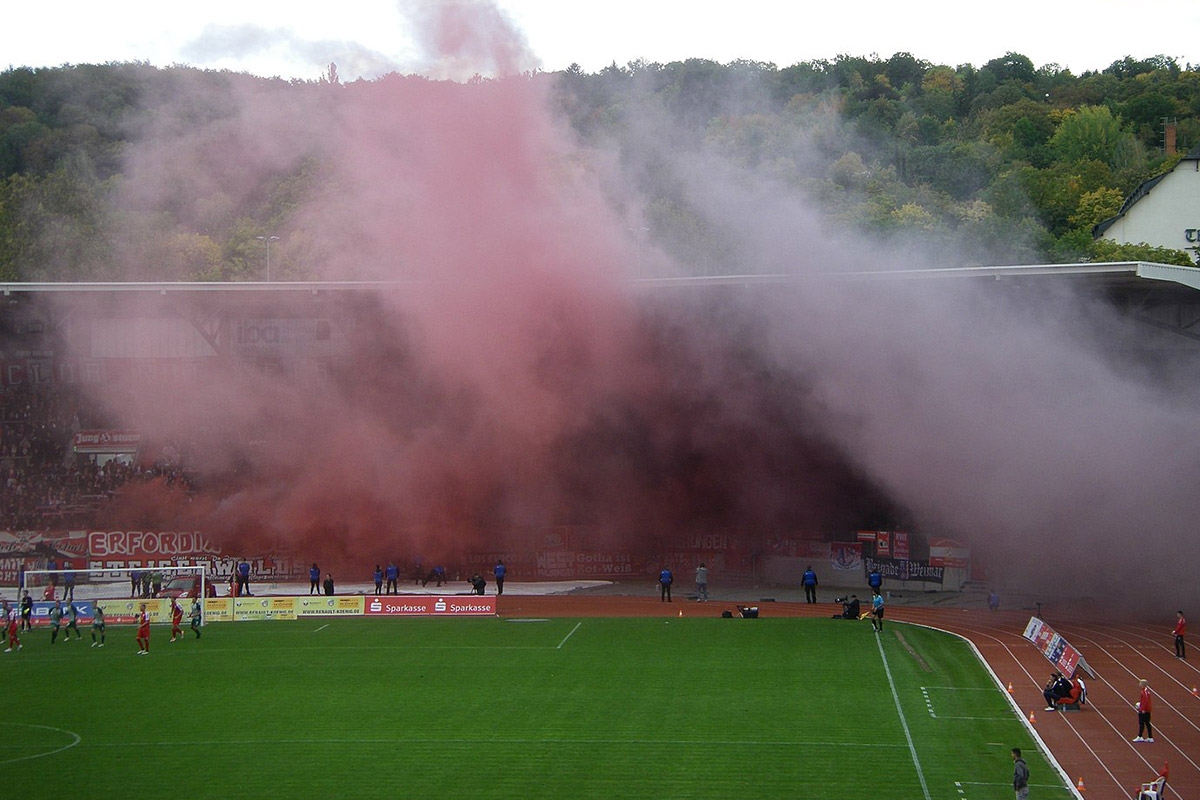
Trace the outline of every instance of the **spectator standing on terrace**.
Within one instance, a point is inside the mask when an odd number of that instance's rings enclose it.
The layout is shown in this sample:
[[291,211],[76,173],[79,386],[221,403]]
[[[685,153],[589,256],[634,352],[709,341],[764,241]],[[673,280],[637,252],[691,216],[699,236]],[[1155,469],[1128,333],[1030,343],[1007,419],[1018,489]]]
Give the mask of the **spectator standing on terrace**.
[[373,573],[375,589],[375,593],[377,596],[381,594],[383,590],[384,572],[380,565],[377,564]]
[[59,575],[53,571],[58,569],[58,564],[55,558],[52,557],[47,560],[46,569],[51,571],[48,577],[48,582],[51,587],[57,587]]
[[399,568],[395,561],[390,561],[386,569],[386,593],[395,595],[398,594],[398,588]]
[[425,578],[421,585],[424,586],[431,580],[436,580],[436,587],[440,587],[445,580],[445,568],[439,565],[433,568]]
[[1182,609],[1177,612],[1177,620],[1173,630],[1175,650],[1175,656],[1182,659],[1186,659],[1186,649],[1184,637],[1186,630],[1186,621]]
[[697,589],[698,601],[708,601],[708,569],[702,561],[697,568],[695,580]]
[[161,594],[163,579],[162,571],[156,569],[150,574],[151,588],[151,597],[158,598]]
[[141,575],[139,571],[135,570],[130,570],[129,577],[131,585],[131,598],[137,598],[139,595],[139,591],[141,579]]
[[1138,721],[1138,735],[1131,741],[1153,743],[1154,741],[1151,720],[1152,699],[1147,680],[1141,678],[1138,682],[1139,688],[1139,698],[1135,705]]
[[28,631],[32,629],[31,621],[33,606],[33,602],[32,598],[29,594],[28,590],[24,590],[22,596],[20,603],[20,626],[22,630]]
[[309,571],[310,581],[310,595],[320,595],[320,571],[317,562],[314,561]]
[[237,566],[237,592],[238,596],[252,596],[249,588],[250,566],[248,560],[242,559]]
[[493,569],[493,575],[494,575],[497,587],[497,596],[502,595],[503,593],[504,583],[506,575],[506,567],[502,560],[498,559],[496,564]]
[[1011,753],[1014,764],[1013,786],[1016,800],[1027,800],[1029,793],[1028,787],[1029,775],[1029,770],[1027,765],[1022,756],[1020,748],[1012,748]]
[[660,590],[660,601],[671,602],[671,587],[673,583],[673,573],[668,567],[664,566],[661,571],[659,576]]
[[64,574],[64,591],[63,595],[65,600],[73,601],[76,578],[75,573],[71,568],[71,562],[64,562],[64,567],[67,571]]
[[106,626],[104,609],[98,605],[94,605],[93,612],[93,618],[91,635],[92,641],[91,647],[103,647],[104,645]]
[[882,576],[878,569],[872,569],[868,576],[868,585],[871,590],[880,594],[882,594]]
[[807,603],[816,603],[816,591],[818,583],[817,575],[810,565],[803,574],[802,581],[804,588]]
[[335,590],[334,581],[330,573],[327,573],[324,582],[324,593],[328,596],[334,596]]
[[146,603],[141,603],[139,612],[136,618],[137,623],[136,642],[139,648],[136,654],[140,655],[149,653],[150,643],[150,621]]

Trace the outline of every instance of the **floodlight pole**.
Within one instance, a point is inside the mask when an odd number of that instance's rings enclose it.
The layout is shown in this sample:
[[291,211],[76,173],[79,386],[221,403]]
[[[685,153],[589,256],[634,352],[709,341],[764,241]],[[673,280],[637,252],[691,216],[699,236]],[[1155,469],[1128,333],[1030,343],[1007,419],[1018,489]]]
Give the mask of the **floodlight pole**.
[[266,282],[271,282],[270,256],[271,246],[271,242],[276,242],[280,240],[280,237],[276,236],[256,236],[256,240],[264,241],[266,246]]
[[642,278],[642,238],[650,229],[647,227],[631,227],[627,229],[634,234],[635,246],[635,278]]

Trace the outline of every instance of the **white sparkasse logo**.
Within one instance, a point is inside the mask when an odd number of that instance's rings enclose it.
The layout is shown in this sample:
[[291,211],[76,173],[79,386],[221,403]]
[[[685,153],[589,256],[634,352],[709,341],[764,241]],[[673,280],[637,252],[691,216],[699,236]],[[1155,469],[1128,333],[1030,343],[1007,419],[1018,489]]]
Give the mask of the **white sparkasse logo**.
[[434,605],[434,610],[437,612],[443,612],[446,610],[447,606],[443,598],[439,598]]
[[372,601],[370,606],[370,610],[377,612],[382,610],[382,604],[380,600],[376,599]]

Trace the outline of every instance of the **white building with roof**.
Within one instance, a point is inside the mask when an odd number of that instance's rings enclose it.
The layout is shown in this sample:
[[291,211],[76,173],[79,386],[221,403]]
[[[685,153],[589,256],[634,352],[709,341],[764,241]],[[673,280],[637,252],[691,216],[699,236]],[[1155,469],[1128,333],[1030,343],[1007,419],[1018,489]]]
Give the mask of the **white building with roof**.
[[1093,228],[1093,236],[1122,244],[1145,244],[1191,252],[1200,262],[1200,148],[1195,148],[1170,171],[1145,181],[1126,199],[1117,215],[1099,223]]

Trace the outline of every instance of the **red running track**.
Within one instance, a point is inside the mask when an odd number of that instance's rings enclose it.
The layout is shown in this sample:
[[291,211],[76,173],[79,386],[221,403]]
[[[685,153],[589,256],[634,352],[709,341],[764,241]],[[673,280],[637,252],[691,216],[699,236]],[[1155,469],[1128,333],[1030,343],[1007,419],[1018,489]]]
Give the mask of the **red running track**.
[[[1165,761],[1170,765],[1167,796],[1179,800],[1200,800],[1200,697],[1192,693],[1200,682],[1199,652],[1189,653],[1189,660],[1175,659],[1173,640],[1174,613],[1164,615],[1161,621],[1144,624],[1090,622],[1080,618],[1047,619],[1048,623],[1081,653],[1098,677],[1087,681],[1089,703],[1079,712],[1045,712],[1041,691],[1053,666],[1022,635],[1030,614],[1019,612],[989,612],[983,609],[889,608],[892,618],[933,626],[961,635],[974,643],[1003,686],[1013,685],[1013,697],[1025,716],[1035,713],[1034,729],[1075,784],[1082,777],[1087,800],[1129,800],[1143,782],[1153,779]],[[1132,743],[1138,727],[1134,707],[1140,678],[1147,679],[1153,693],[1152,719],[1155,743]]]

